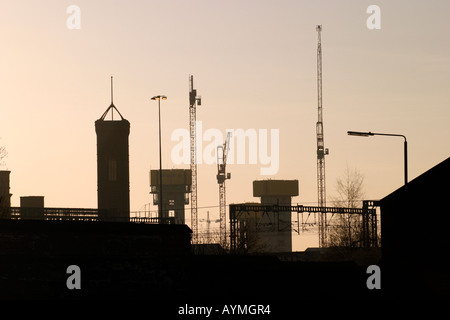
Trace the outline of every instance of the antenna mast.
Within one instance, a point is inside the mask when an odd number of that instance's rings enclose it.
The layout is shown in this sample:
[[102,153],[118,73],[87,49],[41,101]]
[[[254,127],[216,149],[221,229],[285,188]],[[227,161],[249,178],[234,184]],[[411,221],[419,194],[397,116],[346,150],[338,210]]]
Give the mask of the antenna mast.
[[111,104],[113,104],[113,76],[111,76]]
[[[318,101],[318,120],[316,124],[317,146],[317,175],[318,197],[318,207],[326,207],[326,194],[325,171],[325,155],[328,155],[328,149],[324,147],[324,135],[323,131],[322,108],[322,59],[321,36],[322,26],[317,24],[316,29],[318,33],[317,56],[317,79]],[[326,214],[324,209],[319,215],[319,247],[326,247],[327,232],[326,223]]]

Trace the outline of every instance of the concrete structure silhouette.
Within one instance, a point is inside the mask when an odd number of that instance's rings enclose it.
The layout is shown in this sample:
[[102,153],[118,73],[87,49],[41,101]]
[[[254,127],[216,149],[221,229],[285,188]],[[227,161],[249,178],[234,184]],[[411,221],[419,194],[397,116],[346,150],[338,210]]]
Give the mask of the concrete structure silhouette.
[[160,170],[151,170],[150,175],[150,180],[151,194],[153,194],[153,204],[158,206],[162,205],[162,210],[157,210],[163,215],[158,217],[161,223],[166,223],[172,220],[177,224],[185,224],[185,210],[184,206],[189,203],[189,193],[191,192],[192,178],[191,170],[183,169],[162,169],[163,195],[164,193],[162,204],[159,201],[159,174]]
[[[130,124],[128,120],[124,119],[112,102],[111,104],[103,114],[95,123],[95,127],[97,138],[97,172],[98,194],[98,207],[101,216],[101,220],[108,221],[129,221],[130,214],[129,163],[129,144],[128,140],[130,129]],[[114,120],[114,110],[120,116],[119,120]],[[111,120],[107,120],[106,116],[111,111]]]
[[44,196],[20,196],[20,213],[21,219],[27,219],[32,220],[30,219],[44,220]]
[[[244,215],[240,217],[241,232],[247,233],[245,235],[241,235],[241,239],[246,239],[249,251],[272,252],[292,252],[291,212],[268,212],[258,211],[248,215]],[[261,180],[257,181],[253,181],[253,196],[261,198],[261,205],[272,205],[291,206],[291,196],[298,196],[298,180]]]

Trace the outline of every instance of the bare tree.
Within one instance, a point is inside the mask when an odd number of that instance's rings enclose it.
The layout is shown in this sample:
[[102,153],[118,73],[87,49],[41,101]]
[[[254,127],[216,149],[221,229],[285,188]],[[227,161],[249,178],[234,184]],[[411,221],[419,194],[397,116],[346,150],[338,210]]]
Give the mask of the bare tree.
[[0,165],[4,165],[4,163],[3,159],[7,157],[8,154],[5,147],[4,146],[0,146]]
[[334,206],[338,207],[357,208],[362,207],[362,200],[364,197],[364,192],[363,188],[364,182],[364,176],[358,171],[356,169],[352,170],[347,166],[343,176],[337,178],[336,183],[336,188],[337,196],[331,198],[334,203]]
[[[358,208],[362,207],[362,201],[364,197],[364,192],[363,188],[364,184],[364,177],[360,172],[355,169],[352,170],[347,166],[343,176],[338,178],[336,182],[336,190],[337,194],[335,197],[331,197],[335,207]],[[329,243],[331,246],[348,247],[359,247],[361,244],[362,229],[361,224],[361,218],[359,215],[351,214],[340,214],[335,216],[329,229]]]

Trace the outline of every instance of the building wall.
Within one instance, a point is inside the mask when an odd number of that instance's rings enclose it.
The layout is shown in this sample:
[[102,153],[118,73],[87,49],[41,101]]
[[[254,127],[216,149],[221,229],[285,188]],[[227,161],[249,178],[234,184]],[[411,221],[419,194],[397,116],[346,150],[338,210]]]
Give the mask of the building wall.
[[[268,215],[262,216],[261,223],[267,223],[271,220],[276,222],[276,231],[261,233],[261,240],[260,241],[264,243],[268,251],[273,252],[291,252],[292,250],[291,214],[292,212],[280,212],[276,213],[271,213],[272,217],[268,217]],[[272,205],[274,204],[290,206],[291,204],[291,196],[261,196],[261,205]]]
[[21,196],[20,199],[20,205],[21,207],[30,208],[44,208],[44,196]]
[[410,298],[450,297],[450,274],[448,267],[448,250],[450,246],[450,239],[448,235],[448,227],[450,223],[450,216],[445,201],[450,193],[448,182],[450,178],[450,158],[444,161],[381,200],[381,232],[384,288],[397,297]]
[[[292,252],[291,212],[280,212],[276,213],[270,212],[264,214],[260,213],[257,217],[251,218],[246,222],[246,228],[248,231],[249,251],[272,252]],[[253,181],[253,196],[261,198],[261,205],[271,205],[275,204],[282,205],[291,206],[291,196],[298,196],[298,180],[261,180],[257,181]]]
[[11,206],[10,197],[11,199],[10,188],[10,171],[0,171],[0,218],[8,218],[9,216],[9,209]]
[[44,219],[44,196],[20,196],[20,213],[21,219],[25,219],[29,220],[33,219],[42,220]]
[[127,120],[123,119],[119,121],[107,121],[100,119],[95,122],[95,126],[97,137],[97,171],[98,193],[98,209],[103,212],[102,220],[107,220],[128,221],[130,214],[129,163],[129,145],[128,140],[130,129],[130,124]]
[[[191,291],[184,281],[186,273],[185,269],[191,255],[191,247],[190,243],[191,231],[187,226],[104,222],[21,220],[0,219],[0,274],[8,276],[0,276],[0,299],[59,299],[70,298],[107,299],[147,298],[151,300],[157,298],[170,298],[174,295]],[[81,270],[81,290],[69,290],[66,285],[69,275],[66,270],[71,265],[78,265]]]
[[[174,218],[176,224],[185,224],[185,205],[189,203],[189,194],[191,191],[191,170],[185,169],[162,169],[162,215],[160,218]],[[160,170],[150,170],[150,182],[151,192],[154,197],[153,204],[160,206],[159,193],[160,184],[159,179]]]

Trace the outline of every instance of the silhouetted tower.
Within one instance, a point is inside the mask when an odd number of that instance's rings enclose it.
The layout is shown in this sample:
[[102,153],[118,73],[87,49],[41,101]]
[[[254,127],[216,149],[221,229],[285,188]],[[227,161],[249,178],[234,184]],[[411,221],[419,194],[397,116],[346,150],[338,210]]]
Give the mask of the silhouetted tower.
[[193,77],[194,76],[190,75],[189,80],[189,97],[190,127],[190,167],[192,174],[191,199],[191,219],[192,239],[194,243],[196,242],[198,233],[198,222],[197,199],[197,160],[196,131],[196,105],[201,106],[201,97],[197,95],[197,91],[193,87]]
[[[318,33],[317,58],[317,79],[318,101],[318,120],[316,124],[317,146],[317,175],[318,197],[318,207],[326,207],[326,192],[325,169],[325,157],[328,153],[328,149],[324,147],[324,135],[323,131],[322,108],[322,59],[321,36],[322,25],[317,25],[316,30]],[[326,212],[319,213],[319,246],[322,247],[326,246]]]
[[228,131],[225,143],[221,146],[217,146],[217,160],[218,170],[217,179],[219,186],[219,201],[220,223],[220,242],[223,246],[226,242],[226,196],[225,181],[231,178],[231,174],[226,172],[226,164],[229,146],[229,140],[231,136],[231,132]]
[[159,223],[165,224],[166,223],[185,224],[185,205],[189,204],[189,194],[191,191],[191,171],[187,169],[162,169],[162,184],[164,191],[164,197],[161,202],[159,198],[160,176],[160,170],[150,170],[150,180],[151,194],[153,194],[153,204],[158,206],[162,210],[158,210]]
[[[271,225],[272,231],[261,232],[254,245],[262,250],[266,252],[292,252],[292,242],[291,211],[281,211],[276,213],[269,212],[265,214],[261,214],[259,220],[255,225],[259,225],[264,231],[264,226]],[[253,182],[253,197],[261,197],[261,205],[268,205],[291,206],[291,200],[293,196],[299,196],[298,180],[258,180]],[[253,232],[250,228],[248,231]]]
[[6,171],[2,170],[0,172],[0,218],[10,218],[11,197],[12,195],[10,192],[10,171]]
[[[112,84],[112,76],[111,79],[111,104],[99,119],[95,123],[95,127],[97,138],[97,172],[98,194],[98,205],[100,219],[107,221],[129,221],[130,213],[129,178],[129,145],[128,140],[130,129],[130,124],[128,120],[124,119],[113,103]],[[114,112],[118,113],[119,119],[114,120]],[[111,120],[107,120],[106,117],[109,112],[111,113]]]

